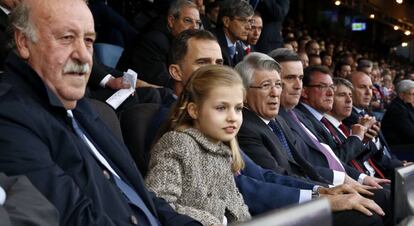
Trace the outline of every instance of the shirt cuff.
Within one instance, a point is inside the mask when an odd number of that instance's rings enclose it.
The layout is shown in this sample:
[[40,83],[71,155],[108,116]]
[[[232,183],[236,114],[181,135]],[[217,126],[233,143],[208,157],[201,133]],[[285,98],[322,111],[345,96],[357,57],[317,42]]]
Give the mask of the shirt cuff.
[[304,203],[302,202],[310,201],[312,198],[312,190],[302,190],[301,188],[300,192],[299,203]]
[[363,182],[366,176],[369,176],[363,173],[361,173],[358,178],[358,182],[361,184],[363,184]]
[[333,185],[335,186],[340,185],[344,183],[346,174],[343,172],[333,170]]
[[105,87],[107,83],[110,79],[115,78],[110,74],[109,74],[105,76],[101,81],[99,85],[104,88],[105,88]]

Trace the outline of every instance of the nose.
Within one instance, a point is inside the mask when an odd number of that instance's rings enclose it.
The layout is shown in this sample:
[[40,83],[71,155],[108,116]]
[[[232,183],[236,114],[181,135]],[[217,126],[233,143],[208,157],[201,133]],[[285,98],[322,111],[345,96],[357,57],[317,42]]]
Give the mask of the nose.
[[80,40],[74,43],[74,47],[72,55],[72,57],[75,61],[76,60],[81,63],[90,63],[92,60],[92,50],[93,52],[92,46],[87,46],[87,45],[83,39],[80,39]]
[[227,121],[230,122],[234,122],[236,121],[237,113],[235,110],[236,109],[232,109],[228,111],[227,116]]

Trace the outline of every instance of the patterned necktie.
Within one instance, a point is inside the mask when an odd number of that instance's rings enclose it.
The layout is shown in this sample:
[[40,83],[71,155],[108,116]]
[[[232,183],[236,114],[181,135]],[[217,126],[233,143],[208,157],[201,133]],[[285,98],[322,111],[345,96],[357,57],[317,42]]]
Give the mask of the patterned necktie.
[[289,110],[288,113],[301,129],[302,134],[312,141],[312,142],[325,157],[328,162],[329,167],[330,169],[338,171],[343,172],[345,171],[342,165],[336,158],[332,156],[332,153],[328,150],[316,139],[307,133],[306,130],[302,124],[293,110]]
[[283,148],[288,155],[289,157],[293,159],[292,151],[291,150],[288,144],[288,142],[282,130],[278,121],[274,120],[270,120],[270,121],[268,124],[271,129],[272,129],[273,133],[277,136],[279,140],[282,145]]

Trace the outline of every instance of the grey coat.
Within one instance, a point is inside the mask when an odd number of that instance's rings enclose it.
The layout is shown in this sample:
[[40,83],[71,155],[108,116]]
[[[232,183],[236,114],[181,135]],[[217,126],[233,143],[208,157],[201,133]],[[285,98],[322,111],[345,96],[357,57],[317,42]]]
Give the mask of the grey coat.
[[236,187],[230,165],[231,150],[224,143],[215,144],[211,143],[207,138],[196,129],[190,128],[182,132],[172,131],[167,133],[157,142],[152,151],[146,183],[149,189],[155,192],[157,196],[165,199],[178,212],[189,216],[200,221],[203,225],[220,224],[223,222],[223,216],[225,216],[229,222],[236,221],[243,221],[249,219],[250,215],[241,195]]

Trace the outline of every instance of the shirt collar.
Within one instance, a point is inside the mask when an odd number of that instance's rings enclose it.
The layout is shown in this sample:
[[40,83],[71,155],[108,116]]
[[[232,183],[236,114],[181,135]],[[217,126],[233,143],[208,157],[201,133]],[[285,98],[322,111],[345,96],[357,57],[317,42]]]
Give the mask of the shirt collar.
[[338,120],[332,116],[328,114],[325,114],[324,116],[327,120],[333,124],[335,128],[338,128],[342,123]]
[[232,43],[230,39],[228,39],[228,37],[226,35],[225,36],[227,43],[227,47],[231,47],[232,46],[236,47],[237,41],[233,43],[233,41]]
[[362,112],[364,110],[359,108],[358,108],[354,106],[353,107],[358,114]]
[[324,115],[323,115],[316,110],[310,106],[302,102],[300,103],[308,110],[309,110],[312,115],[319,121],[321,120]]
[[6,14],[9,15],[10,14],[10,10],[9,10],[6,8],[0,5],[0,9]]

